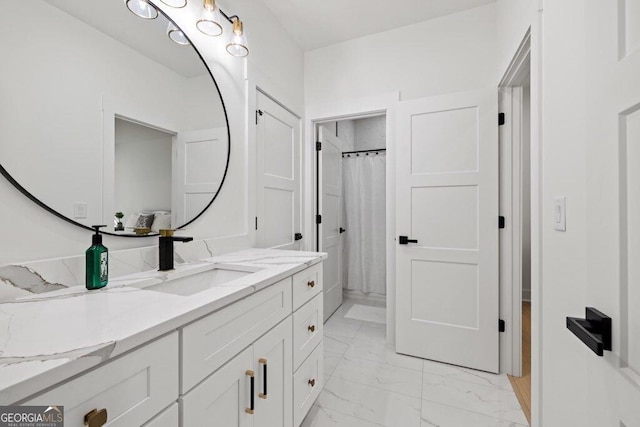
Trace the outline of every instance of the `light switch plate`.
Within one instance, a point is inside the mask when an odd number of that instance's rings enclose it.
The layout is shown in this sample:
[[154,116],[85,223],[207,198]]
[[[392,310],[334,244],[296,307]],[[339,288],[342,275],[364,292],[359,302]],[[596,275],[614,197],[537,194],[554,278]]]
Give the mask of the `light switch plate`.
[[85,202],[75,202],[73,206],[74,219],[86,219],[87,217],[88,204]]
[[566,196],[554,198],[553,209],[553,219],[554,229],[558,231],[566,231]]

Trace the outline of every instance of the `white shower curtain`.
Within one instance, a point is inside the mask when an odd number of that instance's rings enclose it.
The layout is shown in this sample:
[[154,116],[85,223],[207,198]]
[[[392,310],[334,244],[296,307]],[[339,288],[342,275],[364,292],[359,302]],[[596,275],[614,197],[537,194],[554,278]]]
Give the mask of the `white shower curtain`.
[[366,293],[386,294],[386,257],[385,236],[386,232],[385,211],[385,180],[386,158],[385,153],[364,155],[343,157],[343,194],[346,232],[343,248],[343,258],[345,263],[343,288],[350,290],[355,290]]

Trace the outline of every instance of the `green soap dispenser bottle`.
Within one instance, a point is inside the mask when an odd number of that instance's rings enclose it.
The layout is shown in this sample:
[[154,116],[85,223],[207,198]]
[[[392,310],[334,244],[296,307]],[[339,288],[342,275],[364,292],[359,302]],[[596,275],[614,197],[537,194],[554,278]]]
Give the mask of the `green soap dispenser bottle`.
[[100,233],[99,229],[107,225],[94,225],[95,233],[92,237],[92,246],[86,250],[86,289],[91,290],[99,289],[108,285],[108,250],[102,243],[102,236]]

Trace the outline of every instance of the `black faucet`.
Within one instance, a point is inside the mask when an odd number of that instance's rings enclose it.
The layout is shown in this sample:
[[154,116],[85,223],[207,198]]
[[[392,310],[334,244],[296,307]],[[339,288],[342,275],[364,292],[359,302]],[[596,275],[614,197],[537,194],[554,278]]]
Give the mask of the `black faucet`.
[[160,229],[159,245],[159,271],[168,271],[174,269],[174,248],[173,241],[185,242],[189,242],[193,240],[193,237],[189,237],[173,236],[174,230],[168,229]]

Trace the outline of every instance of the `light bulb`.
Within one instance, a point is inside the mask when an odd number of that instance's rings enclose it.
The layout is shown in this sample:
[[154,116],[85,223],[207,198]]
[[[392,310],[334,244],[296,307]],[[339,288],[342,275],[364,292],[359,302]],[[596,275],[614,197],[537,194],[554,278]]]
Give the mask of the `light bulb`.
[[196,23],[197,28],[204,34],[210,36],[220,36],[223,32],[223,28],[220,24],[219,11],[216,5],[214,0],[204,0],[204,9],[201,16],[200,20]]
[[158,17],[158,12],[155,7],[150,4],[145,0],[126,0],[126,5],[129,10],[136,15],[144,19],[154,19]]
[[177,8],[181,8],[187,5],[187,0],[161,0],[163,3],[171,7]]
[[178,28],[171,22],[169,22],[167,30],[167,34],[170,39],[174,42],[180,45],[189,45],[190,43],[182,31]]
[[228,53],[236,57],[246,57],[249,53],[247,46],[247,41],[243,31],[243,23],[238,19],[236,19],[233,24],[233,36],[230,43],[226,47]]

